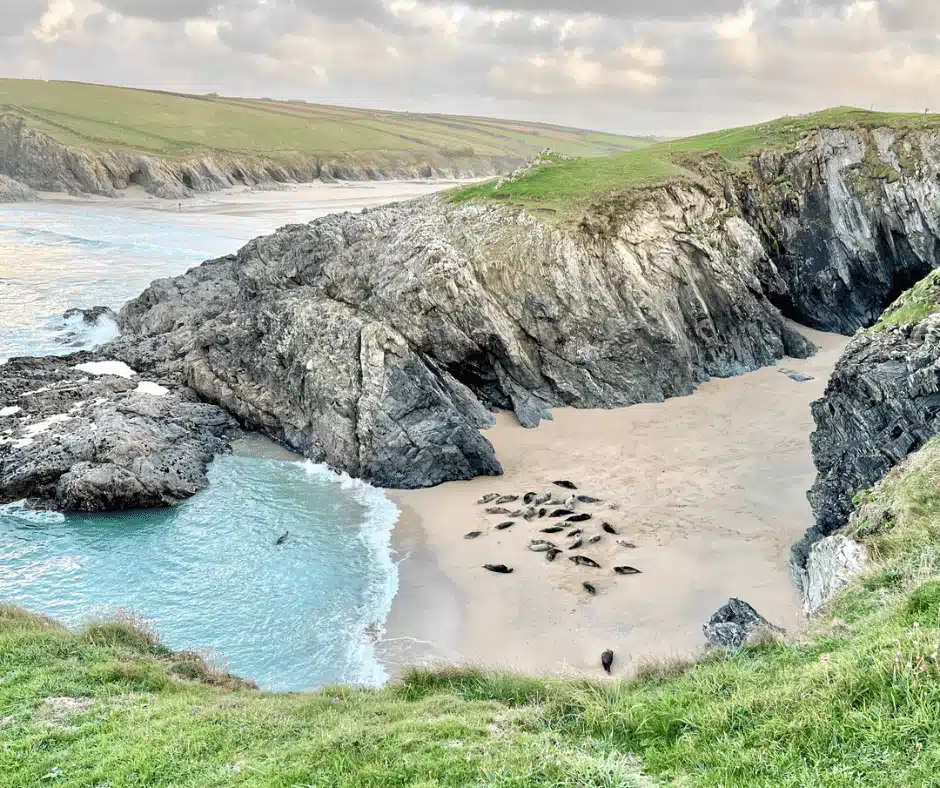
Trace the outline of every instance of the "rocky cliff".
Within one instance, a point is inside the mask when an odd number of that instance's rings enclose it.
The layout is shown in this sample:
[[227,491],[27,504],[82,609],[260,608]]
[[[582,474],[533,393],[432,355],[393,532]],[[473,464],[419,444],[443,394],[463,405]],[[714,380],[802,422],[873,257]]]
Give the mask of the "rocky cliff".
[[214,260],[176,279],[157,282],[123,309],[119,320],[126,337],[112,351],[139,369],[177,375],[203,397],[308,456],[384,486],[415,487],[501,471],[490,444],[480,433],[494,407],[513,410],[524,426],[534,426],[554,406],[617,407],[689,393],[708,377],[733,375],[767,364],[786,354],[804,356],[812,347],[789,327],[763,293],[757,272],[769,263],[756,233],[740,218],[723,215],[724,205],[699,187],[678,185],[661,189],[619,225],[613,238],[550,228],[527,215],[485,205],[452,206],[435,197],[286,228],[250,243],[235,256]]
[[804,565],[807,546],[842,527],[848,521],[856,494],[872,486],[902,460],[940,432],[940,313],[935,311],[940,300],[938,273],[931,274],[894,304],[875,327],[858,333],[844,352],[828,384],[824,397],[812,405],[816,428],[811,439],[818,477],[809,495],[816,521],[804,544],[796,545],[794,557],[796,565]]
[[0,173],[38,191],[96,194],[111,197],[133,185],[139,186],[154,196],[170,199],[184,199],[196,193],[216,191],[237,186],[264,187],[281,184],[344,180],[354,181],[484,177],[506,172],[521,162],[521,158],[496,156],[432,157],[389,156],[377,155],[365,163],[352,157],[323,157],[298,154],[282,160],[255,155],[215,152],[168,158],[121,151],[101,150],[63,145],[48,135],[30,126],[17,114],[0,115]]
[[[550,224],[502,204],[453,204],[441,196],[291,226],[251,242],[236,255],[210,261],[175,279],[157,281],[119,315],[123,338],[103,351],[148,374],[177,382],[297,451],[384,486],[413,487],[501,472],[489,442],[480,434],[494,408],[512,410],[524,426],[535,427],[551,406],[617,407],[689,393],[708,377],[734,375],[813,348],[782,317],[794,317],[821,328],[848,331],[871,321],[897,292],[938,264],[938,138],[927,132],[822,130],[805,137],[789,153],[761,155],[746,171],[731,169],[715,156],[696,160],[697,175],[593,206],[578,226]],[[844,498],[858,482],[849,464],[830,461],[825,453],[840,440],[835,429],[832,439],[813,439],[821,476],[812,499],[821,523],[845,510]],[[889,464],[873,465],[869,476],[886,471]],[[839,428],[847,434],[856,428],[845,420]]]
[[34,200],[37,196],[34,191],[27,186],[3,175],[0,175],[0,203],[19,202]]

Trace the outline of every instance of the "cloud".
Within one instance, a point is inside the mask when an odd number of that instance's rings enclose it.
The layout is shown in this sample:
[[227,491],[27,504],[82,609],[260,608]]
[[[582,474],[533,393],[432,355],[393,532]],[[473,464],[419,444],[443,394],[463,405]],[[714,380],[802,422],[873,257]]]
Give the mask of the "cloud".
[[459,0],[7,0],[2,0],[4,17],[0,30],[0,73],[26,77],[82,79],[185,91],[260,95],[394,109],[494,115],[635,133],[683,134],[842,104],[918,110],[940,106],[940,2],[929,0]]

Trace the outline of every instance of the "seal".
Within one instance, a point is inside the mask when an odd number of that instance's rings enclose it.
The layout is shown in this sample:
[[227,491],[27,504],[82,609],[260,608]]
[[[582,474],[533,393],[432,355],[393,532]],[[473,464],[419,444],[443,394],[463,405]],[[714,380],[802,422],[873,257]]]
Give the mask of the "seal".
[[513,526],[516,523],[513,521],[505,521],[495,526],[496,530],[501,530],[499,531],[505,530]]
[[547,509],[543,507],[538,510],[538,518],[543,518],[545,517],[547,513]]
[[604,670],[609,674],[611,673],[611,667],[614,659],[614,655],[612,650],[605,650],[601,656],[601,663]]
[[281,536],[276,540],[276,545],[281,545],[285,543],[289,536],[289,529]]
[[583,544],[583,540],[581,535],[578,535],[569,547],[568,550],[575,550],[580,548]]
[[477,502],[478,505],[487,504],[495,500],[500,497],[498,493],[492,493],[484,495],[481,499],[480,498]]
[[557,546],[551,542],[544,540],[532,540],[529,545],[529,549],[534,552],[546,552],[553,549],[557,549]]
[[578,555],[570,557],[568,559],[578,565],[594,568],[601,568],[600,564],[592,559],[585,556]]
[[464,539],[471,539],[469,540],[475,539],[482,535],[482,531],[473,531],[464,535]]
[[602,500],[591,496],[583,495],[578,495],[577,500],[582,503],[589,504],[593,504],[602,502]]
[[617,540],[617,544],[627,549],[635,549],[638,547],[633,543],[622,540]]
[[546,553],[546,558],[548,562],[553,562],[557,556],[563,552],[556,548],[550,548]]
[[596,536],[592,536],[589,540],[589,544],[595,544],[601,541],[602,537],[601,535],[594,535]]
[[569,509],[575,509],[578,501],[576,495],[570,495],[565,501],[565,507]]
[[557,509],[550,514],[549,515],[550,518],[554,518],[572,515],[574,512],[568,509],[563,508],[561,509]]
[[578,489],[575,484],[568,480],[557,480],[552,483],[557,486],[565,489],[574,490]]
[[511,510],[501,507],[491,507],[486,509],[486,513],[494,515],[509,515]]
[[513,572],[513,569],[501,564],[493,565],[495,564],[487,564],[482,567],[491,572],[502,574],[508,574]]
[[642,572],[634,567],[628,566],[621,566],[613,568],[617,574],[624,575],[632,575],[639,574]]
[[592,519],[592,515],[588,513],[580,513],[566,518],[566,522],[572,523],[583,522]]
[[583,582],[582,585],[585,590],[592,596],[596,596],[597,592],[596,587],[592,584],[588,582]]
[[539,506],[548,502],[552,497],[552,492],[547,492],[542,494],[535,497],[533,501],[534,505]]
[[539,530],[541,533],[550,534],[555,534],[560,532],[564,530],[564,526],[551,526]]
[[577,528],[572,530],[567,533],[567,537],[575,537],[583,534],[583,528]]
[[529,504],[533,502],[537,495],[537,493],[533,492],[528,492],[523,496],[523,501],[525,504]]
[[618,533],[614,527],[610,524],[606,522],[602,522],[602,527],[605,532],[612,535],[618,535]]
[[523,510],[523,518],[527,521],[531,521],[537,518],[538,514],[537,508],[536,510],[534,506],[530,505]]
[[500,497],[496,498],[495,503],[498,505],[514,502],[519,499],[519,495],[505,495]]

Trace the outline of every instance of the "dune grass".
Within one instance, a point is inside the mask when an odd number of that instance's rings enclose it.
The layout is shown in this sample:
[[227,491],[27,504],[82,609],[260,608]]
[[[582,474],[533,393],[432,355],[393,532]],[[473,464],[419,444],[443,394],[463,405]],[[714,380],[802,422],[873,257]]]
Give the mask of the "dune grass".
[[578,220],[596,203],[614,204],[652,187],[673,181],[703,182],[701,171],[704,156],[715,156],[709,167],[743,168],[755,154],[764,151],[783,151],[791,148],[809,132],[824,128],[870,129],[887,126],[902,132],[920,128],[940,128],[940,114],[877,113],[846,107],[839,107],[799,117],[787,117],[756,125],[736,128],[650,145],[640,149],[603,158],[553,162],[533,171],[514,183],[507,183],[497,189],[498,179],[454,190],[450,200],[456,204],[477,200],[499,200],[501,204],[512,205],[564,221]]
[[697,663],[652,663],[634,681],[601,681],[517,676],[472,669],[417,670],[381,691],[332,687],[313,694],[261,693],[189,655],[173,654],[134,619],[97,623],[74,633],[40,616],[9,607],[0,608],[0,786],[200,786],[341,786],[350,788],[458,786],[618,788],[648,785],[717,786],[928,786],[940,783],[940,438],[890,473],[878,487],[861,495],[851,531],[868,544],[874,558],[871,571],[851,584],[807,635],[787,640],[762,639],[729,656],[715,651]]
[[392,160],[426,154],[454,158],[487,155],[528,156],[547,146],[571,155],[596,156],[648,145],[648,140],[535,123],[469,117],[377,111],[311,104],[303,102],[199,96],[77,83],[0,79],[0,113],[13,112],[63,143],[99,150],[133,150],[167,157],[208,150],[286,158],[299,154]]

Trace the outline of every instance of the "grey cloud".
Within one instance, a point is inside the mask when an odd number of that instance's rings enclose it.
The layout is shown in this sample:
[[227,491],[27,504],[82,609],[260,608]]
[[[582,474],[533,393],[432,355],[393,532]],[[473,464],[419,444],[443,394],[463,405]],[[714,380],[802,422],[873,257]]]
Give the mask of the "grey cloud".
[[2,21],[0,25],[0,38],[11,37],[19,34],[39,21],[47,6],[46,0],[2,0],[3,4]]

